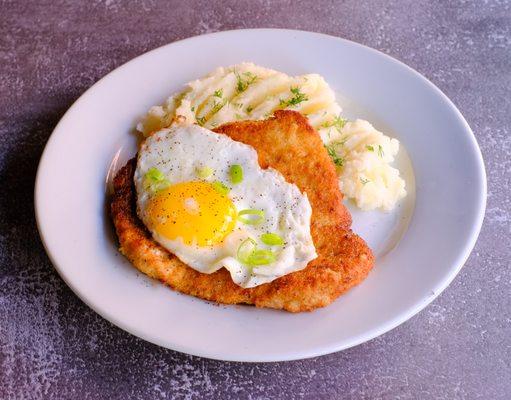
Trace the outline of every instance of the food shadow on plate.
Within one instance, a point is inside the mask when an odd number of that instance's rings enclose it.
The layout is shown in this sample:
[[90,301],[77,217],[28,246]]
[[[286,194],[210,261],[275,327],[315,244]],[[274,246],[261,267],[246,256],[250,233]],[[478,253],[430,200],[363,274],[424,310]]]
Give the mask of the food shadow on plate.
[[104,191],[102,213],[102,229],[105,240],[105,246],[112,254],[118,262],[113,263],[117,268],[120,267],[125,273],[136,276],[147,286],[154,286],[159,284],[159,282],[146,276],[134,268],[131,264],[119,251],[119,243],[111,217],[110,205],[113,192],[113,180],[118,171],[131,159],[136,156],[137,149],[140,141],[140,134],[133,128],[129,133],[127,141],[124,136],[122,142],[117,143],[113,148],[112,155],[107,162],[105,167],[106,173],[104,181]]

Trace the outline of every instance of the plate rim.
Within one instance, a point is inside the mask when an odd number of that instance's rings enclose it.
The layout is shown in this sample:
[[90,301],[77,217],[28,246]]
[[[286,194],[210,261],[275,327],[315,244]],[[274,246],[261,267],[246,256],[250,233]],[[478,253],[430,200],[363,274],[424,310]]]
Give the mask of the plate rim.
[[[434,84],[419,72],[399,60],[371,47],[346,39],[327,34],[302,30],[265,28],[238,29],[207,33],[186,38],[165,44],[143,53],[131,59],[112,70],[102,77],[79,96],[67,110],[54,128],[44,147],[37,169],[34,188],[34,205],[37,229],[45,250],[52,264],[59,275],[81,301],[106,320],[129,333],[159,346],[183,353],[217,360],[243,362],[273,362],[297,360],[311,358],[344,350],[358,345],[382,335],[405,322],[421,311],[432,302],[445,290],[458,274],[468,259],[476,243],[483,224],[486,209],[487,193],[487,179],[485,166],[481,151],[476,138],[468,123],[453,102]],[[208,36],[208,37],[237,34],[241,32],[261,32],[261,31],[290,34],[295,33],[310,35],[323,39],[339,41],[351,46],[360,47],[406,69],[423,82],[440,97],[460,122],[474,152],[479,174],[477,178],[482,183],[482,190],[479,194],[477,216],[474,223],[471,227],[469,238],[458,252],[455,262],[451,263],[451,267],[444,277],[431,290],[432,294],[424,297],[414,306],[398,314],[393,318],[377,327],[340,344],[318,346],[311,350],[283,354],[275,353],[271,356],[266,355],[257,357],[250,356],[226,357],[214,352],[200,351],[185,346],[177,345],[172,348],[138,329],[126,326],[123,321],[106,311],[95,308],[79,288],[72,284],[64,269],[58,265],[45,239],[44,227],[41,222],[41,212],[40,199],[44,190],[41,182],[42,171],[48,158],[49,150],[53,145],[59,135],[59,128],[69,116],[72,111],[98,86],[112,74],[132,63],[149,54],[161,51],[168,47]]]

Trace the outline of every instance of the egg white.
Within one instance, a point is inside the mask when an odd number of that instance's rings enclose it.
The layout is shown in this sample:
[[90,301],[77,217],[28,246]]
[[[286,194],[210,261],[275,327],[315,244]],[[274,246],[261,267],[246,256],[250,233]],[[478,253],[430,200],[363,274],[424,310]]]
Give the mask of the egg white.
[[[161,171],[172,184],[199,180],[196,169],[206,167],[212,168],[214,172],[207,180],[212,181],[220,181],[231,189],[228,195],[238,211],[245,209],[258,209],[264,211],[264,221],[257,225],[248,225],[238,221],[234,229],[223,242],[216,245],[203,247],[195,245],[187,245],[180,239],[170,240],[152,229],[151,234],[155,240],[189,266],[202,273],[211,273],[223,267],[229,271],[234,282],[244,288],[248,288],[263,284],[289,273],[303,269],[317,256],[310,232],[311,207],[306,194],[300,192],[296,185],[288,183],[279,172],[271,168],[261,169],[257,161],[257,153],[253,147],[233,140],[225,135],[212,132],[196,125],[183,126],[177,125],[169,129],[163,129],[146,138],[139,151],[134,180],[137,193],[137,213],[146,226],[149,226],[148,205],[153,194],[144,188],[144,177],[148,170],[154,167]],[[270,249],[276,253],[276,260],[270,264],[251,268],[239,261],[236,255],[241,243],[248,238],[253,238],[257,243],[258,248]],[[284,239],[284,246],[267,246],[260,242],[260,235],[268,232],[276,233]],[[229,180],[229,169],[234,164],[242,165],[244,178],[241,183],[234,185]]]

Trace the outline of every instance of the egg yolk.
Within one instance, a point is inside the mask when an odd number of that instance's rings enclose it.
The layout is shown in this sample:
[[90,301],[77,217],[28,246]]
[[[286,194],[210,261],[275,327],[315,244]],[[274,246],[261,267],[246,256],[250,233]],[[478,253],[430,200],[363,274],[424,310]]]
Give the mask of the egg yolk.
[[176,184],[160,191],[152,198],[148,206],[148,212],[150,227],[165,238],[172,240],[179,238],[187,245],[210,246],[222,242],[227,235],[234,229],[237,213],[234,205],[228,196],[217,191],[211,183],[199,181],[190,181]]

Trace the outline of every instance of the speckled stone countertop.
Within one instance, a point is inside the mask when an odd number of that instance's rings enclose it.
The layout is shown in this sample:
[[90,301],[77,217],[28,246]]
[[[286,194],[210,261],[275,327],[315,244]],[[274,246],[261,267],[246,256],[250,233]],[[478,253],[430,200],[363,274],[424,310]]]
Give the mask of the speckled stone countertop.
[[[0,295],[0,399],[263,399],[267,398],[432,399],[511,399],[511,3],[507,1],[386,1],[283,1],[129,1],[0,1]],[[465,267],[447,290],[417,316],[385,335],[347,351],[303,361],[268,364],[240,364],[215,361],[184,355],[149,344],[111,325],[82,303],[57,275],[45,253],[36,230],[33,203],[33,188],[38,159],[55,125],[72,102],[102,76],[133,57],[158,46],[187,37],[213,31],[252,27],[282,27],[322,32],[357,41],[396,57],[426,76],[453,100],[474,130],[485,159],[489,187],[487,213],[479,240]]]

